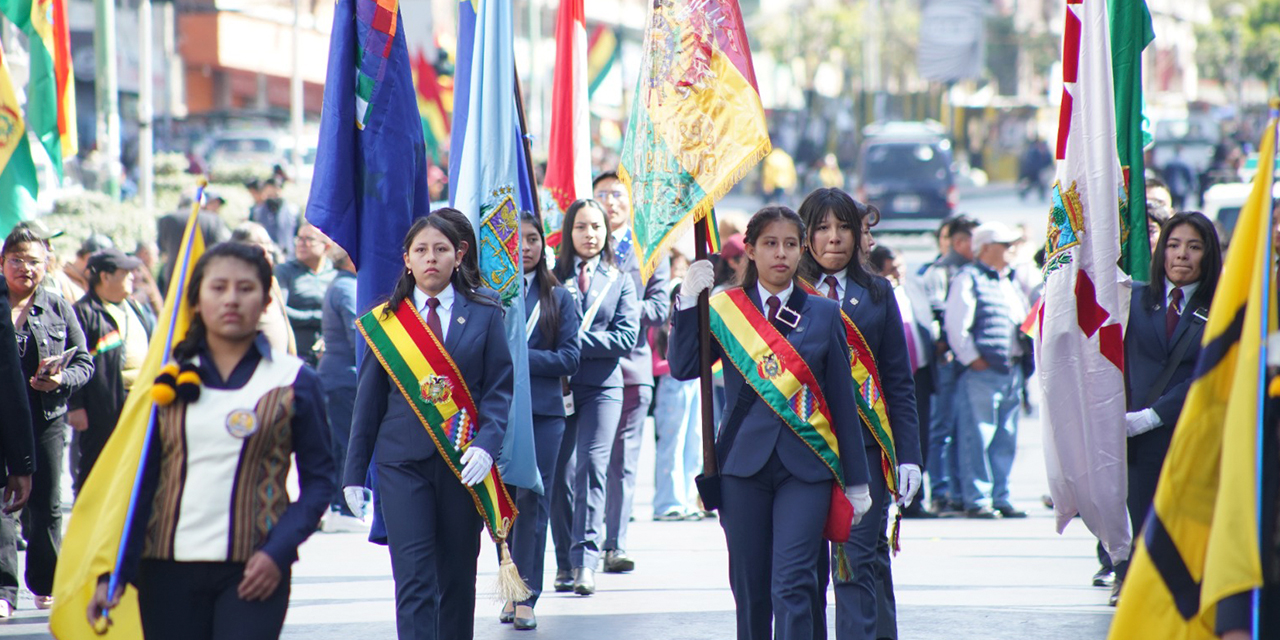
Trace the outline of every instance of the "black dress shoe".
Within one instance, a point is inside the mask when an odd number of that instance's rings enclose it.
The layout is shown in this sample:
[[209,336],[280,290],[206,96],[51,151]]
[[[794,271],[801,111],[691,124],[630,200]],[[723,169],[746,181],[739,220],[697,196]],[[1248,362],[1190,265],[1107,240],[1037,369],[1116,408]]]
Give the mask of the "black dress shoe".
[[995,510],[1004,518],[1009,519],[1018,519],[1027,517],[1027,513],[1010,505],[995,506]]
[[575,569],[572,589],[574,593],[585,596],[589,596],[595,593],[594,569],[584,568]]
[[517,630],[533,630],[537,628],[537,620],[536,616],[531,609],[529,617],[514,617],[514,628]]
[[1123,583],[1127,574],[1128,562],[1124,561],[1115,564],[1114,576],[1114,581],[1108,603],[1113,607],[1117,606]]
[[[499,622],[505,624],[509,624],[513,622],[515,618],[515,613],[514,606],[508,610],[505,605],[499,616]],[[508,602],[509,606],[512,603]]]
[[966,518],[973,519],[995,519],[999,517],[996,511],[989,507],[984,506],[967,509],[964,513]]
[[1095,587],[1110,587],[1113,583],[1113,570],[1103,567],[1098,570],[1094,575],[1092,581],[1092,585]]
[[554,591],[560,593],[574,591],[574,577],[572,572],[568,570],[558,570],[554,582]]
[[923,506],[920,501],[916,501],[902,510],[902,517],[910,519],[935,519],[940,516],[930,511]]
[[607,573],[625,573],[634,570],[635,566],[634,560],[627,556],[625,552],[620,550],[610,550],[605,553],[603,564],[603,571]]

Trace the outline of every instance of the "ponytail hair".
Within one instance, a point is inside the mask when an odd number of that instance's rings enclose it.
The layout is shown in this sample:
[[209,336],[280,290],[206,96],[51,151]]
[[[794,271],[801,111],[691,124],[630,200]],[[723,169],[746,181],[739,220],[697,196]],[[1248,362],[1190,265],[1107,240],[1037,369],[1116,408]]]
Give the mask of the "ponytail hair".
[[[495,299],[476,292],[482,285],[478,263],[478,246],[475,234],[469,221],[463,213],[454,208],[443,207],[415,220],[406,234],[402,244],[404,255],[408,255],[415,237],[429,226],[440,232],[456,250],[465,242],[467,250],[450,277],[450,282],[458,292],[470,301],[489,306],[499,306]],[[414,276],[407,268],[398,278],[381,317],[386,318],[405,300],[411,298],[416,285]]]
[[[805,233],[806,229],[805,223],[796,212],[786,206],[778,205],[769,205],[759,210],[749,221],[744,238],[744,244],[755,245],[760,235],[769,224],[779,221],[791,222],[796,228],[803,249],[806,237]],[[754,260],[749,259],[743,274],[741,285],[746,288],[754,287],[758,281],[758,271]]]
[[236,259],[252,267],[255,271],[263,292],[264,302],[269,302],[273,275],[271,265],[263,248],[259,246],[234,242],[222,242],[204,252],[193,268],[190,279],[186,284],[185,301],[193,311],[191,321],[186,334],[172,349],[172,358],[179,362],[185,362],[194,357],[205,342],[207,331],[206,326],[200,314],[193,312],[199,306],[199,294],[208,264],[216,259],[223,258]]

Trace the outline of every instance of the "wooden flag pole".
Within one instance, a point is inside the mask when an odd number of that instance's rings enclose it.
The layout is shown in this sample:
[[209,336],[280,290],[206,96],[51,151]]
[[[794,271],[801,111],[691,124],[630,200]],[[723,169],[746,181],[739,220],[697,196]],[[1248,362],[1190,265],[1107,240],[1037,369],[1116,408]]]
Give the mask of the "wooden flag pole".
[[537,180],[532,159],[531,145],[527,131],[527,124],[518,70],[513,67],[513,72],[515,79],[515,95],[518,120],[520,128],[520,135],[525,153],[525,169],[528,175],[531,192],[530,196],[534,207],[532,215],[542,224],[542,210],[540,205]]
[[[709,312],[709,301],[710,291],[703,291],[699,296],[697,305],[700,354],[699,372],[701,405],[703,458],[703,475],[710,477],[718,474],[718,467],[715,449],[715,426],[713,398],[711,340]],[[713,216],[709,215],[695,225],[695,255],[697,260],[708,259],[708,245],[709,229]]]

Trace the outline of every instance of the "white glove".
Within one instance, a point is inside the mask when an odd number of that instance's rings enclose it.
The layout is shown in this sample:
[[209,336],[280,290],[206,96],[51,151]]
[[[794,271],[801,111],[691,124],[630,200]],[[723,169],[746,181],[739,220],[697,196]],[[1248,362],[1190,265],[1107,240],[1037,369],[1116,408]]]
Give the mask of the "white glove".
[[852,524],[857,525],[860,521],[870,510],[873,504],[869,489],[869,485],[864,484],[855,486],[847,486],[845,489],[845,494],[847,498],[852,504],[854,512]]
[[367,498],[367,489],[362,486],[347,486],[343,488],[343,494],[348,507],[355,516],[363,519]]
[[687,309],[696,305],[698,297],[702,292],[710,290],[714,284],[714,268],[709,260],[703,259],[692,263],[688,268],[681,286],[681,290],[677,302],[679,309]]
[[1157,413],[1152,409],[1148,408],[1140,411],[1126,413],[1125,417],[1127,434],[1128,437],[1133,437],[1152,430],[1163,425],[1162,421]]
[[913,464],[902,464],[898,466],[899,486],[899,498],[897,502],[898,506],[904,508],[908,506],[912,503],[922,484],[922,472],[920,466]]
[[471,446],[461,455],[461,461],[463,468],[460,475],[463,483],[468,486],[473,486],[482,482],[489,472],[493,464],[493,460],[489,453],[479,447]]

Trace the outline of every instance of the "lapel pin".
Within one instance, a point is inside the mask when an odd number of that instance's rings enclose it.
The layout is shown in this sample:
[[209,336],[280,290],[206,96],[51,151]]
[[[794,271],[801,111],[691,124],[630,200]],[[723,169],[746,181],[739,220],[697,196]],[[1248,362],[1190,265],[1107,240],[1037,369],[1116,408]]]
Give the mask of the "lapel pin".
[[464,317],[460,317],[456,320],[458,324],[465,324],[466,322],[466,318]]
[[851,297],[848,302],[852,305],[856,305],[860,302],[859,301],[856,297]]

